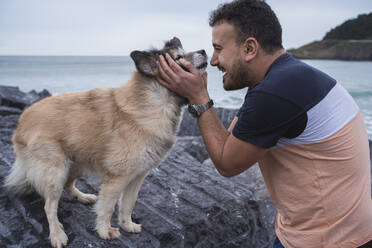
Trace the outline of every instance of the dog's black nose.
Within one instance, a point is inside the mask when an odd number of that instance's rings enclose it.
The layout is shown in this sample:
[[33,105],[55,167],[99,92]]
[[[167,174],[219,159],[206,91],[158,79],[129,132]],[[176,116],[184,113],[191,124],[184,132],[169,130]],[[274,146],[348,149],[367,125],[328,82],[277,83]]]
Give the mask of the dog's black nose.
[[205,50],[200,50],[196,52],[200,54],[204,56],[206,55],[206,54]]

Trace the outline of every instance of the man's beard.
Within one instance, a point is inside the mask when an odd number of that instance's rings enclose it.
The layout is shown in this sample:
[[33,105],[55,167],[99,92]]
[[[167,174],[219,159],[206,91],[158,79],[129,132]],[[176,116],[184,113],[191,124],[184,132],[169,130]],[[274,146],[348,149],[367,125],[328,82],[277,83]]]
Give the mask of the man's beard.
[[233,65],[232,68],[233,68],[231,73],[228,73],[228,77],[225,77],[227,78],[223,80],[223,85],[225,90],[227,91],[236,90],[244,88],[248,86],[249,78],[249,71],[245,68],[243,67],[243,63],[238,60],[236,60]]

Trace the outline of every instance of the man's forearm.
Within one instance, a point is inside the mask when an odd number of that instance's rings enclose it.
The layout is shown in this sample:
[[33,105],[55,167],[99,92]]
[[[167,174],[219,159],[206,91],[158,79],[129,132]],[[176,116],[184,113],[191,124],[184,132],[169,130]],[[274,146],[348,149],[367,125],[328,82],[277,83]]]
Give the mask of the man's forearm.
[[224,171],[221,165],[223,155],[223,151],[225,143],[229,135],[229,133],[223,125],[216,112],[213,107],[205,112],[198,118],[198,122],[201,133],[207,150],[212,160],[220,174],[225,175]]

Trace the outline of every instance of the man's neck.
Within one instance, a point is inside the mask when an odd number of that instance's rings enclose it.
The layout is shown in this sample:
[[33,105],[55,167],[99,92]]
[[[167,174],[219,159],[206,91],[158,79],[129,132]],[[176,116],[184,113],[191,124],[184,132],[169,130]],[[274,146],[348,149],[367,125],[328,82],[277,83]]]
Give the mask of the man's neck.
[[255,64],[254,68],[253,69],[255,72],[255,77],[251,86],[249,87],[252,87],[258,83],[264,78],[267,73],[269,69],[276,59],[277,59],[282,55],[286,53],[285,49],[281,49],[271,54],[269,54],[262,51],[258,59]]

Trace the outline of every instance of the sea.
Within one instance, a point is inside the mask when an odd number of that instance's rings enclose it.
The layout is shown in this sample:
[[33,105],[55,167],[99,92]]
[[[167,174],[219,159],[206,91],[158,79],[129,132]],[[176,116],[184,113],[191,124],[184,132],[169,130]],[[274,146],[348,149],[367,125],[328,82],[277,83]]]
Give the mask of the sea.
[[[33,90],[39,91],[46,89],[54,95],[69,92],[81,91],[104,87],[109,88],[119,87],[124,84],[129,80],[135,67],[133,62],[129,56],[15,56],[0,56],[0,85],[17,86],[23,91],[27,92]],[[351,95],[359,106],[365,122],[369,139],[372,140],[372,62],[339,61],[335,60],[302,60],[306,63],[321,70],[336,79]],[[232,91],[224,91],[222,84],[222,74],[214,67],[209,66],[207,69],[208,75],[208,87],[211,98],[215,101],[216,106],[230,108],[239,108],[243,102],[247,89]]]

